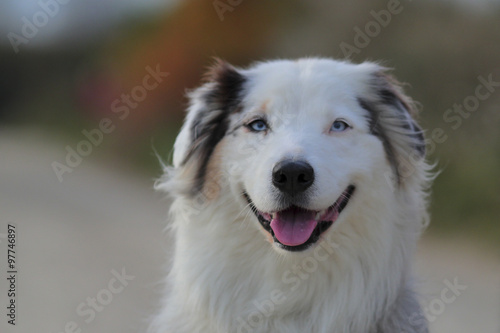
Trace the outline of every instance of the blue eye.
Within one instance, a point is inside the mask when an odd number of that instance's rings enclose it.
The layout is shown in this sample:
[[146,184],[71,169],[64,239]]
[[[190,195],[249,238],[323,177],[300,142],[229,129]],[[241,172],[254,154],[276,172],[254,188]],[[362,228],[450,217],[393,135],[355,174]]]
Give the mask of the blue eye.
[[341,132],[351,127],[344,121],[340,120],[335,120],[333,124],[332,123],[331,131],[334,132]]
[[255,120],[246,125],[249,129],[255,132],[267,131],[268,127],[265,121],[261,119],[256,119],[258,120]]

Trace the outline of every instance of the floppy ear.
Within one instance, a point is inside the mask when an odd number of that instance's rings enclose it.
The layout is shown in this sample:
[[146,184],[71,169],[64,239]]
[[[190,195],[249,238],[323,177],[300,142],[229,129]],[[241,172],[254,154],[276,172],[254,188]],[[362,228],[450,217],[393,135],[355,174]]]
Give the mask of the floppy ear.
[[226,134],[229,123],[229,116],[233,113],[238,112],[246,79],[237,69],[225,62],[216,59],[216,63],[211,67],[205,75],[206,83],[188,94],[190,101],[187,118],[174,144],[174,167],[183,171],[176,176],[182,177],[182,182],[187,185],[189,193],[193,194],[201,190],[204,184],[207,166],[214,149]]
[[410,175],[416,169],[412,164],[418,163],[424,159],[425,155],[425,141],[422,130],[416,122],[414,118],[417,114],[417,110],[411,98],[405,95],[400,83],[393,77],[387,74],[384,70],[379,68],[378,71],[372,74],[369,84],[369,95],[358,98],[359,103],[368,113],[368,117],[371,133],[376,136],[382,141],[388,160],[392,167],[398,184],[400,185],[404,182],[404,178]]

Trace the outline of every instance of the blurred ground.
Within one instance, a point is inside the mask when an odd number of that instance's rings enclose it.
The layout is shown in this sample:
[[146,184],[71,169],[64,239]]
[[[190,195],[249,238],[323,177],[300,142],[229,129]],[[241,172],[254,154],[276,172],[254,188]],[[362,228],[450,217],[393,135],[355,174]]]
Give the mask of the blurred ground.
[[[71,325],[76,325],[84,332],[118,332],[122,333],[143,332],[149,315],[154,312],[160,289],[159,283],[166,265],[170,240],[162,231],[166,220],[167,202],[152,190],[152,179],[145,179],[120,168],[119,164],[102,166],[89,157],[60,183],[51,168],[51,162],[65,158],[64,143],[52,139],[41,131],[3,129],[0,133],[0,268],[0,297],[1,309],[0,332],[45,333],[71,332]],[[434,318],[432,332],[472,333],[500,333],[500,262],[497,250],[482,248],[463,240],[426,237],[421,244],[417,265],[429,313]],[[16,224],[18,232],[17,258],[18,272],[17,324],[14,328],[6,324],[6,243],[1,234],[5,234],[8,222]],[[114,293],[121,283],[109,284],[123,268],[130,277],[121,291]],[[456,280],[467,288],[454,294],[444,290],[448,281],[452,283]],[[93,317],[89,297],[102,301]],[[78,315],[77,310],[84,311],[85,315]]]

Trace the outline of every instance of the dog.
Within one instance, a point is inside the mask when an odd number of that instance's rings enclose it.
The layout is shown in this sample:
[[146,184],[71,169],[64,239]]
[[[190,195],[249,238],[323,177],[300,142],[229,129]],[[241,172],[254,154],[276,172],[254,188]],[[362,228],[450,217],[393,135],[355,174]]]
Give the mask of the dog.
[[428,325],[419,302],[412,270],[412,260],[418,239],[428,220],[427,199],[431,176],[430,167],[425,158],[425,141],[422,130],[415,120],[417,109],[400,84],[379,64],[370,62],[354,63],[323,58],[303,58],[296,60],[277,60],[257,63],[243,70],[218,59],[207,73],[204,84],[188,94],[190,102],[186,119],[174,145],[173,166],[166,166],[164,175],[156,182],[156,188],[172,195],[172,231],[175,236],[173,263],[166,281],[167,287],[161,312],[154,318],[151,331],[157,333],[348,333],[428,333]]

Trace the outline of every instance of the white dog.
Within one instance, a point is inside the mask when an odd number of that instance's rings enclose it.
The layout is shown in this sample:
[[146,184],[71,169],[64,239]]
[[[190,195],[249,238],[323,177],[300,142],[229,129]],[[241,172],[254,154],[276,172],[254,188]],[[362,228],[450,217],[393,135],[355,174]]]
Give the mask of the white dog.
[[207,74],[207,82],[189,95],[191,103],[186,121],[175,143],[173,162],[156,186],[172,195],[173,230],[176,238],[175,251],[163,308],[152,325],[152,331],[159,333],[306,333],[394,333],[427,332],[427,324],[414,291],[411,265],[417,241],[427,220],[426,205],[426,189],[430,181],[422,132],[413,118],[416,110],[411,100],[381,66],[373,63],[354,64],[326,59],[309,58],[292,61],[282,60],[259,63],[247,69],[238,69],[219,60]]

